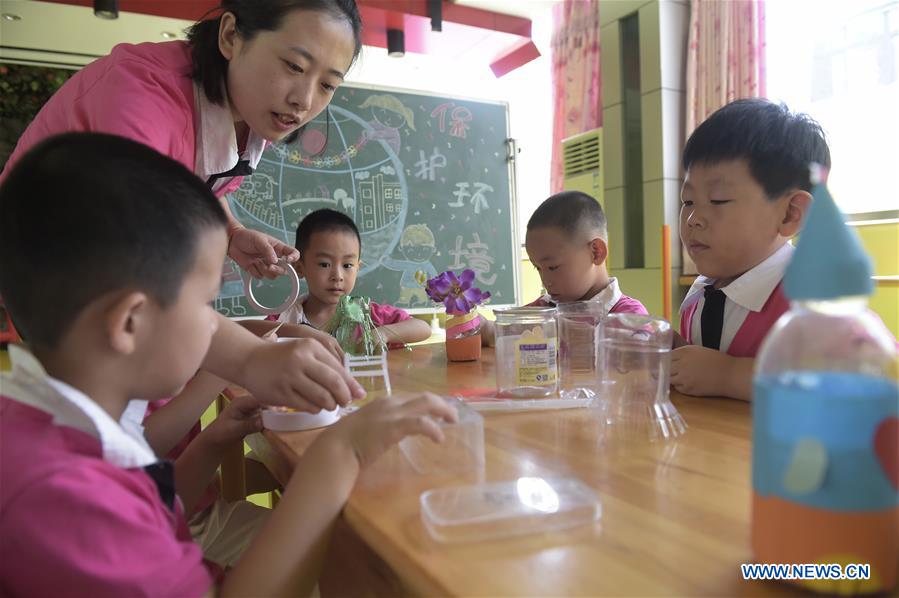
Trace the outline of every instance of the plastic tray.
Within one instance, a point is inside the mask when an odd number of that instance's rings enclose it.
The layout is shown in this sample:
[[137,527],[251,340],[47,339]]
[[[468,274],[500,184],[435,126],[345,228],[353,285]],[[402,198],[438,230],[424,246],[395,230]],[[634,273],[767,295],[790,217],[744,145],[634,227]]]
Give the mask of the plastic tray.
[[543,410],[554,410],[589,407],[594,404],[595,394],[593,390],[585,388],[575,388],[561,391],[552,397],[536,399],[515,399],[493,396],[493,392],[489,395],[472,395],[464,398],[467,405],[474,410],[481,412],[513,412]]
[[559,530],[592,523],[601,517],[601,504],[593,490],[578,480],[573,478],[523,477],[515,480],[476,485],[460,486],[428,490],[420,495],[421,516],[424,526],[436,541],[445,543],[477,541]]

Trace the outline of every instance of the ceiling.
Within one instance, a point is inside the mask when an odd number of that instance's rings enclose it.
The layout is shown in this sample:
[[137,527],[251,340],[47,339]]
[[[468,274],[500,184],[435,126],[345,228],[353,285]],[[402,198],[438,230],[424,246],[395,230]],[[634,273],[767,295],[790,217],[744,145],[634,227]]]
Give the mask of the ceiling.
[[[92,0],[2,0],[2,13],[19,15],[18,21],[0,20],[0,59],[36,62],[52,62],[80,66],[105,53],[117,42],[161,41],[175,37],[183,38],[183,29],[218,4],[217,0],[180,0],[176,2],[161,2],[157,0],[120,0],[120,18],[112,21],[95,18],[91,9]],[[406,51],[460,60],[474,57],[491,65],[498,77],[541,55],[531,39],[531,15],[545,15],[547,6],[557,0],[458,0],[452,3],[443,1],[443,32],[432,32],[426,0],[357,0],[365,24],[363,40],[366,46],[386,47],[386,29],[401,28],[405,31]]]

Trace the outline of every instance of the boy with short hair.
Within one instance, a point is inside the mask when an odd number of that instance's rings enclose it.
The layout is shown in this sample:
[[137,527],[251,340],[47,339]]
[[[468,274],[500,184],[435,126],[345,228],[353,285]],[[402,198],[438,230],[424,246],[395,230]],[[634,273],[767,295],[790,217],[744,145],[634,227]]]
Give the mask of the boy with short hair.
[[[434,394],[407,401],[377,401],[329,428],[307,449],[268,524],[218,587],[187,530],[184,513],[191,511],[218,467],[224,446],[260,427],[257,401],[241,396],[189,445],[175,465],[158,461],[142,435],[118,423],[133,396],[153,400],[176,394],[204,361],[219,320],[211,304],[218,292],[227,242],[225,213],[211,191],[185,167],[141,144],[111,135],[75,133],[48,139],[23,156],[0,187],[0,291],[30,347],[10,347],[12,371],[0,379],[0,585],[10,595],[61,595],[76,592],[92,595],[282,595],[311,591],[317,576],[312,567],[362,467],[408,433],[423,433],[438,441],[443,438],[436,419],[456,420],[453,408]],[[314,354],[321,363],[334,358],[320,345]]]
[[793,250],[788,240],[798,232],[811,201],[809,167],[812,162],[830,168],[830,154],[821,126],[805,114],[792,114],[786,106],[763,99],[738,100],[716,111],[692,133],[683,151],[684,180],[680,221],[681,240],[700,273],[681,306],[681,335],[688,344],[672,352],[671,383],[677,391],[698,396],[720,396],[751,400],[754,359],[764,336],[789,306],[780,284]]
[[[329,209],[320,209],[309,214],[301,220],[297,227],[295,245],[300,253],[300,258],[293,266],[300,277],[306,280],[309,292],[299,297],[294,304],[278,317],[278,321],[286,324],[278,330],[279,336],[292,336],[304,325],[320,329],[335,315],[338,302],[341,296],[351,294],[359,271],[361,252],[361,236],[353,220],[343,213]],[[371,301],[370,306],[370,315],[375,326],[390,348],[402,347],[406,344],[425,340],[431,336],[430,326],[422,320],[412,318],[405,310],[389,305]],[[258,325],[248,324],[251,329],[259,332]]]
[[[637,300],[622,293],[615,277],[610,277],[606,265],[608,250],[608,235],[605,215],[599,203],[590,195],[577,191],[563,191],[548,198],[534,212],[528,222],[525,244],[528,256],[540,275],[546,294],[530,303],[527,307],[546,307],[568,302],[588,301],[601,303],[603,314],[618,313],[649,314],[644,306]],[[495,333],[493,323],[484,320],[483,340],[487,344],[492,346]]]

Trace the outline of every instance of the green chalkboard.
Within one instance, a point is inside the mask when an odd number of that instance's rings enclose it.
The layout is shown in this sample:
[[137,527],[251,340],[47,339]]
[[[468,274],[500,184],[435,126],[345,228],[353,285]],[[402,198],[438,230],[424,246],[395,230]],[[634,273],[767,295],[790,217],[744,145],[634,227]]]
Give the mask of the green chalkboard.
[[[245,226],[262,231],[294,245],[296,225],[309,212],[326,207],[344,212],[354,219],[362,235],[362,265],[353,294],[410,309],[432,307],[413,274],[419,269],[432,276],[444,270],[474,269],[480,287],[493,293],[492,305],[517,304],[515,210],[511,177],[507,104],[437,96],[405,91],[346,85],[339,89],[328,109],[308,125],[294,143],[269,146],[256,170],[229,199],[231,211]],[[229,263],[216,308],[227,316],[256,315],[246,302],[235,264]],[[286,277],[273,282],[257,281],[253,293],[264,305],[280,305],[290,288]]]

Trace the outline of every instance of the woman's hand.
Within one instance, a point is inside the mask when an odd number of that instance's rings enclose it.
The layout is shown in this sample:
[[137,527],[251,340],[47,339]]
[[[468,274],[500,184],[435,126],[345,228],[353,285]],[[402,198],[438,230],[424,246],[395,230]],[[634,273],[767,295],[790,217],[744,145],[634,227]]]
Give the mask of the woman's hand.
[[243,269],[250,273],[253,277],[273,279],[286,273],[282,267],[277,264],[279,259],[284,259],[289,262],[296,262],[299,258],[299,252],[294,248],[264,233],[243,227],[235,229],[231,236],[228,249],[228,255]]

